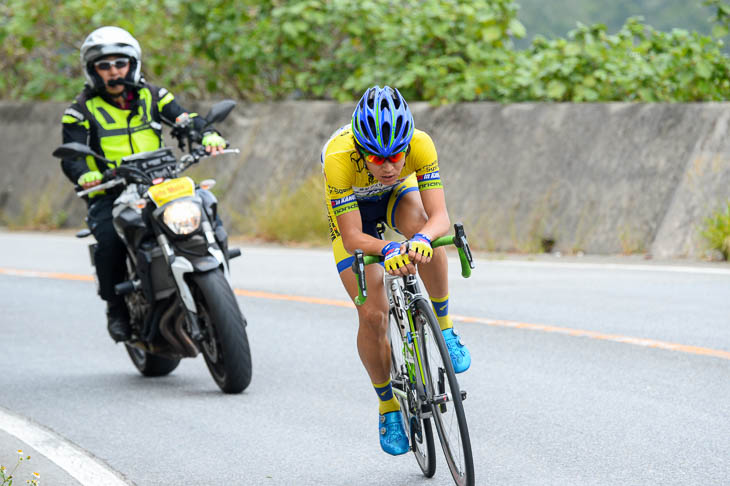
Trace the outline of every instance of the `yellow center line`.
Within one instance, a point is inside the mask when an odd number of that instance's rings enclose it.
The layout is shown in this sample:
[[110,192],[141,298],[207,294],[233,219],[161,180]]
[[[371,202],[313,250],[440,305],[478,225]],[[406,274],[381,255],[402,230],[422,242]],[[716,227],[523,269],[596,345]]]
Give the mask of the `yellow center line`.
[[601,340],[610,341],[640,346],[714,357],[730,360],[730,352],[713,349],[655,340],[651,339],[603,333],[595,331],[576,329],[547,325],[481,318],[453,315],[452,319],[464,322],[480,323],[492,326],[524,329],[549,333],[555,333]]
[[273,293],[262,291],[247,290],[235,288],[233,292],[237,295],[250,297],[277,300],[293,301],[331,306],[348,307],[354,307],[354,303],[344,300],[330,299],[292,295]]
[[[554,333],[633,345],[698,355],[707,356],[730,360],[730,352],[721,350],[628,336],[604,333],[593,331],[539,324],[456,315],[452,314],[452,318],[457,321],[483,324],[491,326],[530,330],[548,333]],[[355,308],[354,304],[350,301],[293,295],[241,289],[236,288],[233,292],[237,295],[255,298],[300,302],[321,305]],[[93,276],[64,273],[35,271],[0,268],[0,274],[5,275],[24,277],[82,281],[93,281]]]

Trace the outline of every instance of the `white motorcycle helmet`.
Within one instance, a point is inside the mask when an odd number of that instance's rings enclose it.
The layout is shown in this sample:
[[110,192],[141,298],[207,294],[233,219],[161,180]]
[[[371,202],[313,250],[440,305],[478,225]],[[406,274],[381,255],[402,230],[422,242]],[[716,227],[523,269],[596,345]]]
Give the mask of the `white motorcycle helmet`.
[[100,89],[104,87],[103,82],[94,69],[93,63],[100,58],[112,54],[122,55],[130,58],[130,69],[125,79],[138,84],[141,78],[141,49],[138,42],[130,33],[123,29],[115,26],[105,26],[95,30],[87,36],[80,49],[80,57],[85,76],[89,85],[93,88]]

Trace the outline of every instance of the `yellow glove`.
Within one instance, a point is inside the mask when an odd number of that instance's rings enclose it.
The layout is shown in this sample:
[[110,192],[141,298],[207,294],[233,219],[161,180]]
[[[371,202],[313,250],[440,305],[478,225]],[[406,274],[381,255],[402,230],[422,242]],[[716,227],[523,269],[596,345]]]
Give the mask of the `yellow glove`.
[[413,250],[416,254],[420,254],[427,258],[431,258],[433,254],[433,250],[431,244],[431,240],[425,235],[420,233],[416,233],[409,241],[409,250]]
[[381,252],[385,258],[384,262],[385,270],[389,272],[392,270],[396,270],[407,265],[410,261],[407,254],[401,252],[400,244],[396,242],[389,242],[381,251]]

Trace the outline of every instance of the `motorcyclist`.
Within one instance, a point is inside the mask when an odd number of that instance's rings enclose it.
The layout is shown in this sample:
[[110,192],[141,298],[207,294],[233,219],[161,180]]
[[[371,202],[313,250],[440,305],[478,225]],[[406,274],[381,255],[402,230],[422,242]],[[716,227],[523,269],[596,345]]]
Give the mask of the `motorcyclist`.
[[[62,121],[62,143],[75,142],[85,144],[114,163],[106,167],[91,157],[61,160],[62,171],[73,183],[85,189],[91,188],[101,183],[103,171],[119,165],[121,158],[133,154],[157,149],[163,146],[162,123],[172,125],[179,116],[186,113],[167,89],[148,84],[142,76],[141,48],[137,40],[126,30],[113,26],[105,26],[92,31],[81,45],[80,54],[86,85],[73,104],[65,110]],[[125,279],[126,248],[112,226],[112,205],[120,190],[90,192],[88,199],[87,224],[98,242],[93,256],[98,279],[100,297],[107,302],[108,333],[117,342],[128,340],[131,332],[128,311],[123,299],[114,293],[114,286]],[[214,129],[203,133],[204,120],[190,112],[195,129],[203,137],[200,141],[211,156],[220,153],[227,143]]]

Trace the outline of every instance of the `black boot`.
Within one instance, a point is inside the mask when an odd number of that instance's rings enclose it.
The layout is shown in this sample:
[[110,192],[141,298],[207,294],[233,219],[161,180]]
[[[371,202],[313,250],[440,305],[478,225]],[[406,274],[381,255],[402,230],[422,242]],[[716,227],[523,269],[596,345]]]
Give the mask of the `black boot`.
[[107,308],[108,330],[109,334],[115,342],[121,342],[129,340],[131,337],[131,328],[129,322],[129,317],[126,305],[123,300],[118,300],[120,301],[108,302]]

